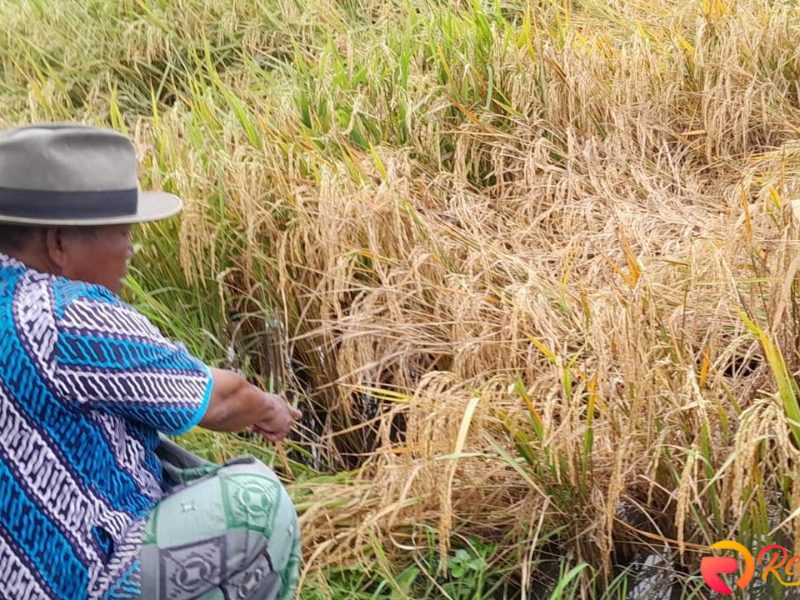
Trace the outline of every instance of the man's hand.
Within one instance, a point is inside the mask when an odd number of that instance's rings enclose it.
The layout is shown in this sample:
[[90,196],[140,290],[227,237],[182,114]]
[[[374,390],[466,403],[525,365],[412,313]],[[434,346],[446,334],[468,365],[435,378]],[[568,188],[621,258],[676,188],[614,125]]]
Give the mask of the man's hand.
[[247,382],[243,377],[231,371],[216,369],[211,369],[214,382],[208,409],[200,423],[202,427],[218,431],[236,431],[249,427],[270,441],[276,442],[286,437],[294,424],[302,415],[300,411],[288,405],[282,397],[265,392]]
[[270,441],[275,442],[279,441],[287,436],[295,422],[302,417],[302,413],[295,408],[290,406],[281,396],[265,393],[267,400],[273,407],[269,415],[265,418],[257,422],[253,425],[254,431],[260,434]]

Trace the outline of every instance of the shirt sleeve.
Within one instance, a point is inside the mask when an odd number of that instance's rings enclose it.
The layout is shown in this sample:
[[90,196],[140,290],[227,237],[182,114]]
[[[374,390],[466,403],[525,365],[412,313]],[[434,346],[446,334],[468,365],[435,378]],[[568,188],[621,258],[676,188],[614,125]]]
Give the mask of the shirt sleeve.
[[55,311],[57,335],[54,349],[55,383],[61,395],[83,408],[100,410],[145,424],[165,433],[176,434],[184,433],[199,423],[207,409],[213,386],[210,368],[189,353],[185,346],[166,339],[146,317],[104,289],[92,287],[76,297],[75,293]]

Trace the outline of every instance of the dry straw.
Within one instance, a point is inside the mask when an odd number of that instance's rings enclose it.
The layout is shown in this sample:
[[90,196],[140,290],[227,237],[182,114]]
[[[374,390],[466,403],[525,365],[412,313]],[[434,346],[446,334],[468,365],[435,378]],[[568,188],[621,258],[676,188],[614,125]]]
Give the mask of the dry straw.
[[183,2],[96,4],[102,17],[78,7],[23,16],[46,1],[1,8],[4,122],[49,118],[108,119],[129,129],[142,153],[145,183],[166,186],[188,201],[180,232],[152,230],[143,258],[177,261],[141,274],[145,287],[182,289],[213,337],[231,309],[271,307],[287,322],[298,386],[308,395],[305,438],[321,469],[356,469],[335,481],[303,480],[291,487],[302,510],[306,575],[386,551],[401,565],[434,543],[444,558],[461,535],[501,543],[498,559],[525,588],[541,580],[541,562],[553,551],[593,566],[583,581],[610,582],[614,564],[657,550],[695,570],[700,548],[725,537],[754,541],[796,533],[798,431],[791,421],[800,399],[792,374],[799,368],[796,281],[799,236],[787,203],[800,195],[800,30],[795,6],[767,1],[522,3],[349,2],[343,4]]

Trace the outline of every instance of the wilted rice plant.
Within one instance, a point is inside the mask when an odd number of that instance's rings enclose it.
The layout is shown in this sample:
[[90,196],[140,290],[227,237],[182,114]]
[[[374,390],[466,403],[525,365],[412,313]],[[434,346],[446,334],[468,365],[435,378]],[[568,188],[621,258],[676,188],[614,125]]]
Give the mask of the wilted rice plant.
[[[132,134],[141,153],[144,183],[174,191],[187,200],[182,221],[144,229],[130,292],[144,311],[211,361],[224,359],[230,313],[258,316],[244,330],[253,335],[266,315],[285,323],[294,389],[308,417],[292,449],[278,456],[303,515],[307,575],[324,588],[323,568],[377,561],[398,597],[415,597],[424,582],[440,595],[452,546],[470,538],[497,545],[491,566],[524,597],[540,592],[559,571],[550,561],[589,564],[570,572],[584,597],[599,597],[619,568],[656,553],[691,574],[708,544],[727,537],[758,545],[765,540],[796,539],[798,427],[798,232],[788,202],[800,196],[800,15],[795,5],[757,0],[700,2],[435,2],[423,0],[330,2],[185,0],[175,2],[22,0],[0,6],[3,125],[29,120],[76,119],[111,124]],[[253,377],[267,377],[257,342],[241,350]],[[198,439],[223,454],[243,443]],[[425,561],[432,545],[441,557],[438,570]]]

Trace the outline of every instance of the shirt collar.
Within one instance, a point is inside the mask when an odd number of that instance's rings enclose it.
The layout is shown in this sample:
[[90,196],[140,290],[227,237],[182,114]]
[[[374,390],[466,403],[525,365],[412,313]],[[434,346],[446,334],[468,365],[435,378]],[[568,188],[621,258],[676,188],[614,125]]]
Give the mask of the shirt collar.
[[0,253],[0,268],[15,268],[28,269],[28,267],[18,260],[1,252]]

